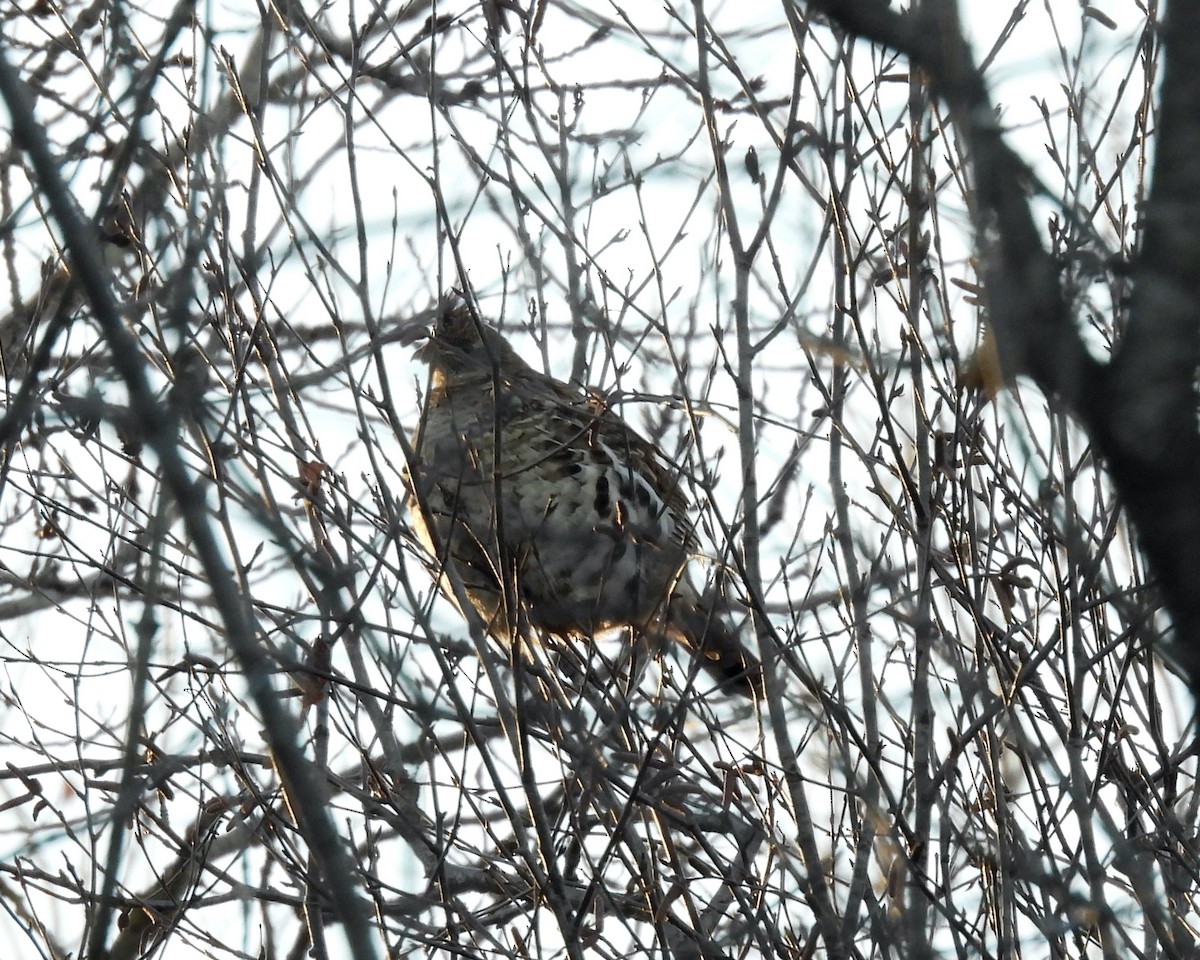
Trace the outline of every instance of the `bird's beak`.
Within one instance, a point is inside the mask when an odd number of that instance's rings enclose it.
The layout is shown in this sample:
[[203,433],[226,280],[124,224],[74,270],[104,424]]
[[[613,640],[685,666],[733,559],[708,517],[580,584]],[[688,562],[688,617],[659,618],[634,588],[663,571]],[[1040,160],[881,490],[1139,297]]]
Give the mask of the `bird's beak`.
[[430,348],[432,341],[429,317],[419,315],[400,324],[395,339],[404,346],[418,346],[414,353],[415,358],[425,363],[429,363],[431,358]]

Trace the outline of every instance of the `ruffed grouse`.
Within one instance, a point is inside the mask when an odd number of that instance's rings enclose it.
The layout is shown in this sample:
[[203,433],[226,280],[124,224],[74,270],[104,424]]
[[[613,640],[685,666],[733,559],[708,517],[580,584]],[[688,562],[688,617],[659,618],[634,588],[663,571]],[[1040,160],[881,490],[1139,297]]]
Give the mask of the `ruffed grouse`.
[[[506,642],[524,625],[551,635],[589,637],[608,628],[627,627],[643,637],[672,639],[700,655],[702,664],[728,688],[753,698],[761,682],[761,667],[687,579],[683,568],[695,549],[688,503],[677,474],[652,446],[598,400],[529,367],[498,332],[478,322],[464,302],[447,305],[417,356],[431,366],[432,384],[423,418],[414,436],[410,509],[418,535],[442,569],[452,568],[492,636]],[[442,590],[453,599],[454,586],[443,574]]]

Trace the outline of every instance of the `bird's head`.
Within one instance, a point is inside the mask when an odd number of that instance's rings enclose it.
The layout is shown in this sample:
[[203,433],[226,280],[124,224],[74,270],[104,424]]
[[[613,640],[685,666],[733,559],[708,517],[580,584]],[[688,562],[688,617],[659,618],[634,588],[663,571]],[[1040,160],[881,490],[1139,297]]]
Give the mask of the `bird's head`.
[[499,333],[482,320],[461,299],[447,302],[424,342],[417,350],[415,356],[430,366],[437,379],[469,380],[474,379],[490,379],[496,370],[511,374],[528,370],[527,366]]

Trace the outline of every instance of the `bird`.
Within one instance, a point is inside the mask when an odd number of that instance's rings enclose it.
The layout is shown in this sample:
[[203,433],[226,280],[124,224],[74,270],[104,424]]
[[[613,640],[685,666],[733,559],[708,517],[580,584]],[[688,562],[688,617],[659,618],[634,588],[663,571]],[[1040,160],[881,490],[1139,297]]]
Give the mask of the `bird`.
[[408,505],[414,532],[433,560],[441,591],[454,602],[463,594],[493,638],[509,644],[528,628],[548,636],[588,638],[619,627],[660,646],[671,640],[692,652],[723,689],[756,700],[762,691],[762,669],[710,597],[700,594],[685,569],[697,552],[693,513],[676,466],[606,405],[599,394],[574,387],[530,367],[499,332],[461,298],[444,299],[429,334],[415,354],[432,372],[422,415],[412,437]]

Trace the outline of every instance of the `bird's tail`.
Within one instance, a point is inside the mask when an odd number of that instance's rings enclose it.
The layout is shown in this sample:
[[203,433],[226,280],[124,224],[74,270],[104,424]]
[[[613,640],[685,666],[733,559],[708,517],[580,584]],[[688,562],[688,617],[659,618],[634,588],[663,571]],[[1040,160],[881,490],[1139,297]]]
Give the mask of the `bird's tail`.
[[763,673],[760,661],[747,650],[736,632],[714,608],[712,604],[701,601],[689,587],[672,598],[664,630],[667,636],[693,652],[703,668],[720,681],[721,689],[740,694],[753,700],[763,696]]

